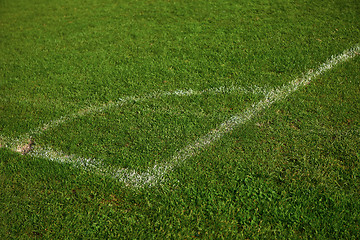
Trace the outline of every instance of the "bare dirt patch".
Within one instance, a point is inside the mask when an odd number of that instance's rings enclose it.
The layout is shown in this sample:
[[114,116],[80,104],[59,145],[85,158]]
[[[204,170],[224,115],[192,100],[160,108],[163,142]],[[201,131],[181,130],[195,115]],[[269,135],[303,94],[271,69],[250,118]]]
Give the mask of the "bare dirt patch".
[[27,154],[33,150],[35,144],[33,139],[29,139],[28,143],[23,145],[20,145],[18,146],[16,151],[19,152],[24,155]]

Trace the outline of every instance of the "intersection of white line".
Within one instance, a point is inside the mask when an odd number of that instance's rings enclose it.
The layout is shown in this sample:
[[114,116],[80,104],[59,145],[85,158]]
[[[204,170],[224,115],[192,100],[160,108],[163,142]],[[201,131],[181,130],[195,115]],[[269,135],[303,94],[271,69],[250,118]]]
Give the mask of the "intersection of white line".
[[207,134],[201,137],[196,141],[175,153],[174,156],[165,163],[157,164],[143,172],[123,168],[119,169],[104,165],[100,159],[89,159],[67,154],[38,146],[29,153],[30,155],[47,159],[53,161],[63,163],[69,163],[77,167],[118,180],[126,185],[136,187],[152,186],[165,180],[165,175],[170,172],[173,168],[184,162],[218,140],[225,135],[239,126],[246,123],[255,117],[261,111],[268,108],[274,103],[279,101],[287,97],[301,87],[309,84],[312,80],[341,63],[358,55],[360,51],[360,46],[357,45],[352,48],[343,52],[342,54],[332,57],[315,71],[311,70],[300,78],[294,80],[287,84],[269,91],[256,87],[249,90],[237,87],[224,87],[209,89],[201,91],[189,90],[178,90],[171,92],[158,92],[140,97],[126,97],[115,102],[98,106],[92,106],[75,113],[50,122],[15,140],[2,137],[4,142],[3,145],[15,151],[18,144],[33,135],[41,134],[48,130],[58,126],[65,122],[70,121],[90,113],[100,112],[113,107],[119,107],[132,101],[139,102],[143,102],[147,100],[169,96],[184,96],[199,95],[205,93],[215,94],[220,93],[229,93],[237,91],[260,93],[265,95],[264,99],[254,104],[249,108],[242,112],[232,117]]

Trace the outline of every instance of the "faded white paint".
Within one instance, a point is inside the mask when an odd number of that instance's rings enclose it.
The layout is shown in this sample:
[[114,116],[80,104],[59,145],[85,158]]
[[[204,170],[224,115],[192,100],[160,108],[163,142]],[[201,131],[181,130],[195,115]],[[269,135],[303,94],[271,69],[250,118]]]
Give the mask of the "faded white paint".
[[273,103],[277,102],[287,97],[301,87],[307,85],[315,78],[339,64],[358,55],[360,51],[360,46],[357,45],[352,48],[343,52],[342,54],[332,57],[318,68],[316,71],[311,70],[300,78],[293,80],[290,83],[266,92],[262,89],[258,88],[249,91],[242,88],[234,87],[225,87],[210,89],[202,91],[186,90],[179,90],[172,92],[158,92],[140,97],[127,97],[116,102],[100,106],[92,106],[73,114],[50,122],[22,137],[17,140],[8,141],[9,139],[2,137],[3,141],[7,140],[5,145],[14,150],[18,144],[33,134],[41,134],[45,131],[55,127],[67,121],[73,120],[78,117],[87,114],[95,112],[100,112],[112,107],[118,107],[131,101],[141,102],[151,99],[174,95],[175,96],[184,96],[199,95],[206,92],[211,94],[222,93],[230,93],[236,91],[246,91],[256,93],[264,92],[264,99],[254,104],[246,110],[222,123],[215,129],[203,136],[193,143],[175,153],[175,155],[165,163],[158,164],[142,172],[122,168],[118,169],[107,166],[97,159],[89,159],[78,157],[74,155],[67,155],[61,152],[54,151],[49,148],[44,148],[37,146],[28,154],[35,156],[62,163],[69,163],[80,168],[113,178],[129,186],[137,187],[152,186],[160,182],[165,180],[165,175],[170,172],[173,168],[184,162],[218,140],[233,129],[241,125],[246,123],[263,110],[270,107]]

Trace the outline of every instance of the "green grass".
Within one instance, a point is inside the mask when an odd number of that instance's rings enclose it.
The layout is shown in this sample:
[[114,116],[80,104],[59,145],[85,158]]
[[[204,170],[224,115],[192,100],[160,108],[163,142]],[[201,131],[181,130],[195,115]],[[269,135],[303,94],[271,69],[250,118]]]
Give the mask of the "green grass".
[[[356,57],[335,67],[285,99],[275,104],[166,174],[166,181],[151,188],[133,188],[124,186],[113,179],[30,155],[22,155],[0,147],[0,237],[6,239],[44,238],[49,239],[112,239],[116,238],[137,239],[159,238],[292,239],[358,239],[360,230],[360,150],[360,111],[358,107],[360,100],[360,58]],[[360,3],[354,0],[332,1],[234,1],[162,1],[97,1],[2,1],[0,5],[0,130],[1,144],[24,135],[52,120],[78,113],[90,106],[109,104],[121,98],[190,89],[195,91],[234,86],[249,90],[256,86],[266,91],[284,85],[324,62],[332,55],[337,55],[360,42]],[[83,157],[101,159],[108,165],[142,171],[169,160],[178,151],[218,126],[224,121],[262,99],[262,92],[239,91],[214,94],[210,92],[189,96],[166,96],[139,101],[131,101],[120,107],[114,107],[80,116],[41,133],[33,133],[36,145]]]

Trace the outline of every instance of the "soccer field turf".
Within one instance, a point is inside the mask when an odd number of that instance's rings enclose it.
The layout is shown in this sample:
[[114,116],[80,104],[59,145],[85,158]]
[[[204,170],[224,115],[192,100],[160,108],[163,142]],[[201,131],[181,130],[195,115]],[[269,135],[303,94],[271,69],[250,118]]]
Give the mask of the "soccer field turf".
[[0,234],[7,238],[215,238],[358,238],[360,215],[359,188],[360,132],[360,77],[359,70],[360,4],[356,1],[151,1],[36,1],[0,1],[0,117],[0,183]]

